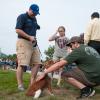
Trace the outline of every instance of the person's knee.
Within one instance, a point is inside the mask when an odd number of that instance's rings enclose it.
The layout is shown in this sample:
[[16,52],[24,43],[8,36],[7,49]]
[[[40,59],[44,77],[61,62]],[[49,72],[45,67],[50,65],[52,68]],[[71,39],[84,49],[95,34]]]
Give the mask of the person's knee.
[[67,80],[74,81],[75,79],[71,77],[68,77]]
[[25,73],[28,67],[27,65],[21,65],[20,64],[19,68],[20,66]]
[[40,68],[41,64],[34,64],[32,67]]
[[17,70],[22,69],[24,68],[20,65],[18,65]]

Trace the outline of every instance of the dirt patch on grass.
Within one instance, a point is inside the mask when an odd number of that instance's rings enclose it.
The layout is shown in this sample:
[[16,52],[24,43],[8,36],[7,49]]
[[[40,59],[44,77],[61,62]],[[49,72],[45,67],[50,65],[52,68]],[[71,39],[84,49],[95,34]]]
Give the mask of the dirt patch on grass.
[[61,88],[57,89],[53,89],[54,94],[58,95],[67,94],[68,92],[68,90],[64,89],[59,89]]

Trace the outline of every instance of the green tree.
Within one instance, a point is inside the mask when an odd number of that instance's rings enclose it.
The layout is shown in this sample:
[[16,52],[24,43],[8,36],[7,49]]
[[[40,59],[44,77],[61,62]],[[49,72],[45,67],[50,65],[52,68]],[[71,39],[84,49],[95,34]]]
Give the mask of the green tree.
[[54,50],[54,46],[52,46],[50,45],[47,50],[44,51],[44,53],[46,56],[46,60],[52,59],[53,57]]
[[4,59],[7,58],[7,55],[3,53],[2,52],[0,47],[0,59]]
[[13,61],[16,61],[16,54],[10,54],[12,55],[8,55],[7,58]]

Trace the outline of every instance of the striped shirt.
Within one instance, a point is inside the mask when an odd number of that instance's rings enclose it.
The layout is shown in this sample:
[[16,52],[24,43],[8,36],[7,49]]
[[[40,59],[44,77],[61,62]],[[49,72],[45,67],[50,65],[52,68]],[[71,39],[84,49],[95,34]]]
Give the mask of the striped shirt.
[[67,46],[66,45],[68,41],[68,38],[64,36],[63,37],[57,36],[55,38],[55,46],[54,55],[62,58],[63,57],[67,54]]

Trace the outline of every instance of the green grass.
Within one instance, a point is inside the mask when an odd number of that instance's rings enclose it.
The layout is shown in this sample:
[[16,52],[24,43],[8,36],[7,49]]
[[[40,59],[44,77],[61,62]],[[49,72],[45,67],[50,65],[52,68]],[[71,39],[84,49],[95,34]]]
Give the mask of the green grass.
[[[32,99],[34,98],[25,96],[25,92],[21,92],[17,90],[16,72],[8,70],[1,70],[0,68],[0,100],[34,100]],[[42,95],[38,100],[75,100],[75,97],[77,97],[79,93],[79,90],[69,85],[63,81],[61,83],[61,87],[57,87],[56,82],[56,80],[54,80],[52,85],[54,92],[55,96],[52,96],[48,95],[47,91],[45,90]],[[100,87],[96,87],[96,94],[95,96],[91,98],[83,99],[81,100],[100,100],[99,97],[100,99]],[[26,89],[27,89],[29,82],[30,74],[24,73],[24,85]],[[60,90],[62,91],[57,93],[58,90]]]

